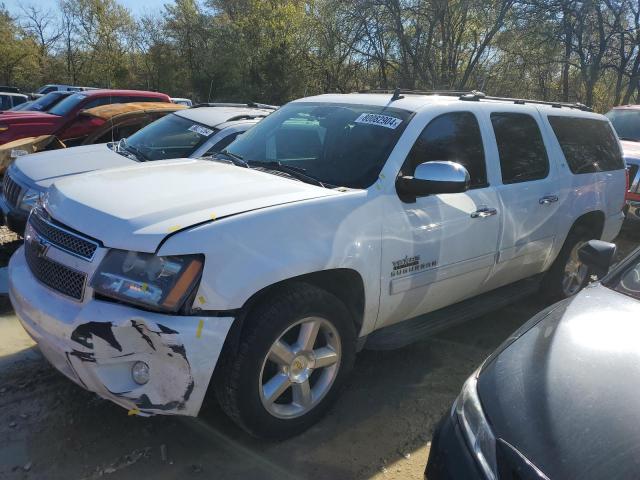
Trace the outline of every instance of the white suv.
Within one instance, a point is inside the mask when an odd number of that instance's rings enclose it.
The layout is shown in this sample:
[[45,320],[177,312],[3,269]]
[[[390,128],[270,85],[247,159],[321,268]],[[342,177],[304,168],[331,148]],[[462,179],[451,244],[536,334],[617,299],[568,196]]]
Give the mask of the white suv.
[[10,298],[22,323],[52,364],[80,385],[140,415],[161,414],[197,415],[209,387],[228,414],[246,430],[257,436],[284,437],[298,433],[317,421],[337,394],[354,362],[356,351],[367,343],[393,347],[458,317],[456,306],[472,304],[515,282],[544,279],[544,288],[555,297],[573,296],[588,280],[589,271],[577,258],[577,247],[590,238],[614,239],[621,227],[626,177],[619,143],[606,117],[567,106],[489,98],[476,92],[464,96],[396,94],[321,95],[288,103],[231,144],[215,161],[162,161],[80,175],[57,181],[29,219],[24,246],[10,259]]

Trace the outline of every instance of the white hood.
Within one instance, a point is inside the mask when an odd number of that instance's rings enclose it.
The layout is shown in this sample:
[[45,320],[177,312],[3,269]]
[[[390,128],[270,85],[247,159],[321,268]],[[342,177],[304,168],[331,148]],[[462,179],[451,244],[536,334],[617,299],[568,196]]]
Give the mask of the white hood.
[[148,252],[154,252],[164,237],[173,232],[197,224],[252,210],[293,202],[339,194],[334,190],[319,187],[264,172],[211,161],[181,159],[151,162],[128,167],[92,172],[56,181],[49,190],[46,208],[53,218],[64,224],[103,242],[108,247]]
[[104,144],[95,144],[41,152],[16,158],[14,165],[21,179],[30,185],[36,184],[44,189],[48,188],[53,182],[62,177],[101,169],[117,167],[135,164],[136,162],[114,152]]

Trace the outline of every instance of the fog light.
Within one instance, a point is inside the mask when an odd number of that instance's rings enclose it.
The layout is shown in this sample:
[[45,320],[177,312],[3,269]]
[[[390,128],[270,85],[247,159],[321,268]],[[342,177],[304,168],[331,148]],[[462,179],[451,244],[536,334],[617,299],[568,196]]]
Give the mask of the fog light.
[[149,380],[149,366],[145,362],[139,361],[134,363],[131,370],[132,377],[135,382],[140,385],[146,384]]

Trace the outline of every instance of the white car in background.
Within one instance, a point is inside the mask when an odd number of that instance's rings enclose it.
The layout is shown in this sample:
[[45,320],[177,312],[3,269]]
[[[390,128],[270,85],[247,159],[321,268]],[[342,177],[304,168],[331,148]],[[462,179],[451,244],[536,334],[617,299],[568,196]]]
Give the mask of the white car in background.
[[0,92],[0,111],[6,111],[23,104],[28,101],[28,97],[25,95],[20,93],[4,92]]
[[193,103],[191,99],[185,98],[175,97],[171,97],[170,99],[172,103],[183,105],[188,107],[192,107]]
[[273,111],[276,107],[254,104],[210,104],[206,106],[177,111],[153,122],[127,138],[117,142],[89,145],[42,152],[19,157],[8,170],[4,178],[0,204],[4,222],[12,230],[22,233],[29,212],[39,198],[53,182],[63,177],[95,170],[132,165],[141,162],[179,158],[199,158],[221,151],[237,137]]

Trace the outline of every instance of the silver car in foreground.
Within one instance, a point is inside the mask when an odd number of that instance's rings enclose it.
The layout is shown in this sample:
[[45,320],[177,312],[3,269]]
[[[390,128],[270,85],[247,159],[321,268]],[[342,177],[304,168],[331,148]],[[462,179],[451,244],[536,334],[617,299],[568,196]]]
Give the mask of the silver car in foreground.
[[[536,315],[505,341],[466,382],[452,409],[444,417],[434,435],[426,473],[429,480],[450,479],[576,479],[637,478],[640,471],[640,389],[640,249],[638,249],[599,282],[593,283],[576,295],[553,305]],[[593,272],[601,276],[605,274],[615,251],[615,245],[593,240],[580,249],[580,258]]]

